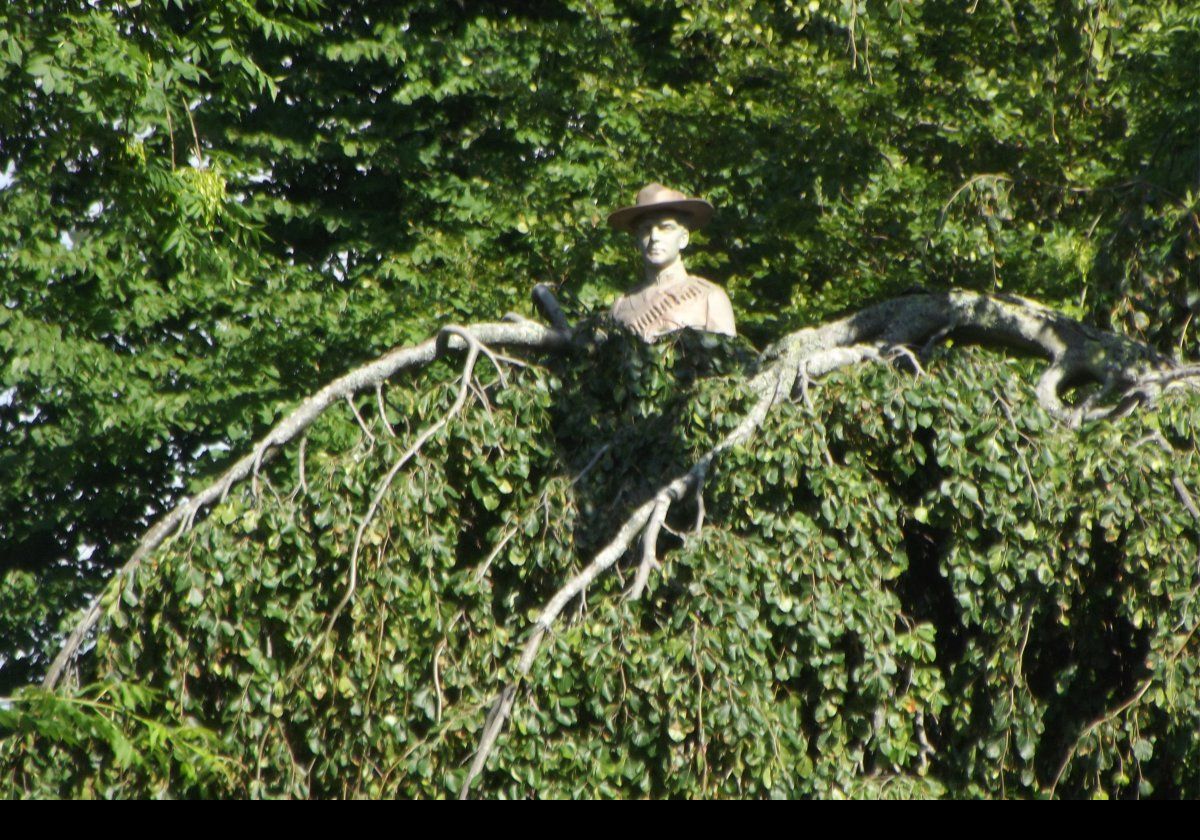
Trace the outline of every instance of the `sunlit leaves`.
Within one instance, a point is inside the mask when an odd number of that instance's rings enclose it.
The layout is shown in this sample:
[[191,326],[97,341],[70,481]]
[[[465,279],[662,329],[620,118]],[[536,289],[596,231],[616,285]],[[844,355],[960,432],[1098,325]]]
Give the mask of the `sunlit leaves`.
[[[1198,613],[1192,593],[1200,536],[1175,484],[1196,495],[1196,400],[1170,396],[1158,410],[1077,432],[1050,423],[1031,393],[1036,366],[956,349],[930,361],[926,377],[875,365],[837,374],[803,402],[774,413],[757,439],[722,458],[706,486],[706,528],[690,536],[694,508],[681,504],[660,547],[663,561],[642,601],[622,602],[620,575],[597,580],[534,665],[479,792],[501,796],[755,796],[1046,795],[1063,767],[1055,794],[1173,795],[1195,782],[1194,710],[1200,703],[1200,675],[1189,665]],[[506,678],[538,605],[613,529],[640,494],[711,445],[715,430],[745,407],[739,386],[750,358],[736,342],[686,334],[651,348],[619,335],[553,370],[511,371],[508,388],[486,372],[484,394],[395,481],[366,537],[353,602],[327,640],[320,629],[345,590],[349,550],[360,516],[404,440],[389,438],[370,399],[359,407],[376,436],[369,440],[348,411],[326,417],[310,433],[306,484],[300,488],[295,451],[264,475],[260,495],[235,494],[192,534],[143,569],[135,586],[112,596],[93,662],[101,676],[154,686],[150,717],[190,716],[217,732],[228,772],[201,779],[125,776],[103,795],[218,792],[270,796],[447,796],[456,791],[490,699]],[[7,755],[6,772],[32,792],[88,793],[110,771],[62,762],[65,734],[42,733]],[[386,408],[399,435],[412,435],[450,405],[455,366],[439,363],[422,382],[388,389]],[[77,744],[105,755],[107,734],[53,713]]]

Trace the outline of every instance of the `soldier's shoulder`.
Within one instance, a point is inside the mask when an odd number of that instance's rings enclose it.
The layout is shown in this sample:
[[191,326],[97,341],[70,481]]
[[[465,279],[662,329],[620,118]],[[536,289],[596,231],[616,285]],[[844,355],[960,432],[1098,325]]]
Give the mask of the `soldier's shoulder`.
[[709,290],[719,290],[723,292],[721,285],[706,278],[696,275],[689,274],[688,277],[689,282],[695,283]]
[[705,278],[695,275],[689,275],[688,278],[689,283],[694,284],[696,288],[701,289],[709,295],[723,297],[727,297],[727,294],[722,286]]

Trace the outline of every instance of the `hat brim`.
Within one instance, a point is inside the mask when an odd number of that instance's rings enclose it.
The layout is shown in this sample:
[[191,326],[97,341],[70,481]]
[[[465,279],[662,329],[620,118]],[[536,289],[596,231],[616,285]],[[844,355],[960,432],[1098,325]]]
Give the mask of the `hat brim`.
[[611,227],[619,231],[632,232],[638,219],[645,215],[669,212],[676,212],[685,217],[686,226],[692,230],[700,228],[710,220],[714,212],[713,206],[708,202],[701,199],[685,199],[619,208],[608,216],[608,222]]

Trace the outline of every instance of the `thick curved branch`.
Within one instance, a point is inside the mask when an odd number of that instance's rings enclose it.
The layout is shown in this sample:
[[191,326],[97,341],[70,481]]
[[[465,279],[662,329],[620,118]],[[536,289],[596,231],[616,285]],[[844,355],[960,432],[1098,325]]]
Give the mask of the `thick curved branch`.
[[375,492],[355,534],[348,566],[348,579],[346,591],[326,620],[324,628],[308,654],[292,672],[292,677],[304,672],[323,646],[340,616],[354,595],[357,584],[358,561],[364,536],[399,471],[420,451],[422,447],[449,423],[451,419],[461,411],[467,400],[477,359],[482,352],[491,359],[503,381],[503,370],[493,354],[466,329],[452,326],[444,328],[439,335],[444,339],[454,335],[467,343],[467,351],[455,400],[451,407],[420,433],[393,464]]
[[814,349],[803,342],[779,353],[777,360],[762,371],[751,381],[751,389],[759,395],[752,409],[730,433],[696,461],[689,470],[661,487],[625,520],[610,543],[603,548],[583,570],[565,583],[543,608],[522,648],[514,679],[502,689],[494,701],[466,778],[460,789],[459,798],[466,798],[475,779],[483,770],[504,725],[510,716],[520,683],[530,671],[546,634],[569,602],[624,555],[640,534],[643,538],[643,558],[636,579],[628,594],[630,598],[640,597],[653,563],[657,537],[670,505],[700,488],[714,460],[721,454],[749,440],[766,419],[772,408],[790,399],[800,380],[800,371],[804,366],[820,375],[869,358],[880,358],[878,350],[870,345]]
[[[232,487],[252,475],[269,451],[295,440],[332,405],[367,388],[371,388],[404,370],[428,364],[447,349],[462,350],[470,345],[461,335],[439,335],[419,344],[394,349],[336,379],[300,403],[255,444],[252,450],[194,496],[184,499],[157,520],[143,535],[132,554],[116,575],[117,580],[127,584],[142,562],[173,535],[180,535],[190,529],[199,512],[221,500]],[[569,332],[528,321],[513,323],[483,323],[462,328],[481,344],[559,352],[570,349],[571,336]],[[43,680],[44,688],[53,689],[99,619],[102,607],[103,591],[95,596],[59,651]]]
[[721,453],[746,441],[762,423],[773,406],[789,398],[796,379],[796,364],[789,352],[783,359],[757,375],[750,385],[759,396],[753,408],[735,429],[704,455],[686,472],[664,485],[628,517],[611,540],[584,569],[565,583],[542,609],[529,636],[524,643],[514,679],[503,688],[493,703],[467,775],[460,789],[459,799],[466,798],[475,779],[483,770],[504,725],[510,716],[520,682],[528,675],[540,649],[542,642],[567,604],[603,572],[614,565],[627,551],[640,534],[644,535],[647,555],[652,556],[659,529],[672,503],[682,498],[699,486],[715,458]]
[[566,582],[545,605],[523,646],[513,679],[503,688],[494,701],[459,797],[466,798],[475,779],[483,770],[515,702],[520,683],[529,673],[545,637],[569,601],[625,554],[640,534],[643,541],[642,559],[629,598],[641,595],[654,563],[658,532],[672,503],[699,489],[711,464],[722,453],[749,440],[774,407],[800,393],[806,396],[808,383],[837,369],[868,360],[885,361],[885,353],[906,355],[919,373],[922,369],[906,346],[919,347],[956,334],[978,342],[1013,346],[1041,355],[1051,362],[1036,387],[1040,404],[1050,413],[1068,422],[1073,418],[1058,396],[1067,381],[1087,377],[1103,382],[1110,391],[1118,383],[1124,396],[1135,389],[1148,401],[1166,384],[1200,379],[1200,370],[1184,367],[1135,342],[1091,328],[1030,301],[1013,296],[999,297],[966,292],[909,296],[879,303],[838,321],[792,333],[763,353],[764,367],[750,384],[759,399],[740,424],[682,475],[664,485],[630,514],[609,544],[579,573]]
[[[494,701],[460,796],[466,796],[474,779],[481,773],[511,712],[521,681],[528,675],[545,638],[569,602],[621,558],[642,534],[644,556],[653,560],[657,530],[671,505],[691,494],[698,494],[713,461],[726,451],[749,440],[775,406],[792,399],[813,380],[839,368],[867,360],[879,360],[900,348],[928,346],[947,337],[1015,347],[1044,357],[1049,364],[1038,386],[1038,401],[1057,418],[1075,424],[1127,410],[1132,403],[1153,401],[1165,388],[1200,382],[1200,368],[1183,366],[1138,343],[1093,329],[1022,298],[962,292],[912,295],[875,304],[845,318],[790,334],[762,354],[763,367],[749,384],[757,400],[738,426],[685,472],[663,485],[628,516],[611,540],[580,572],[565,583],[543,608],[521,650],[514,676]],[[250,475],[270,452],[301,435],[330,405],[365,388],[373,387],[400,371],[430,362],[446,349],[470,349],[473,355],[488,344],[562,353],[571,347],[572,335],[560,313],[551,307],[547,314],[557,323],[553,329],[524,319],[465,327],[469,336],[446,331],[420,345],[396,349],[330,383],[291,412],[243,457],[193,498],[183,500],[148,530],[118,574],[118,581],[129,582],[142,561],[174,534],[188,531],[197,515]],[[58,654],[43,684],[52,689],[101,615],[101,599],[97,596]],[[1120,402],[1113,409],[1088,404],[1085,411],[1065,408],[1060,395],[1064,387],[1079,381],[1097,381]]]

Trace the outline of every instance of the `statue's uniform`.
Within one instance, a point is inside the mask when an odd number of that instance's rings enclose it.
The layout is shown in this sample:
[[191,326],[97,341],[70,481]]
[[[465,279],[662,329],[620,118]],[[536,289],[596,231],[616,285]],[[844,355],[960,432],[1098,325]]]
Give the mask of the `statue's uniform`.
[[665,283],[651,284],[622,297],[614,303],[611,314],[614,320],[631,330],[646,342],[652,342],[669,333],[689,327],[704,331],[733,336],[736,332],[732,307],[727,295],[721,287],[703,278],[687,275],[682,278]]

